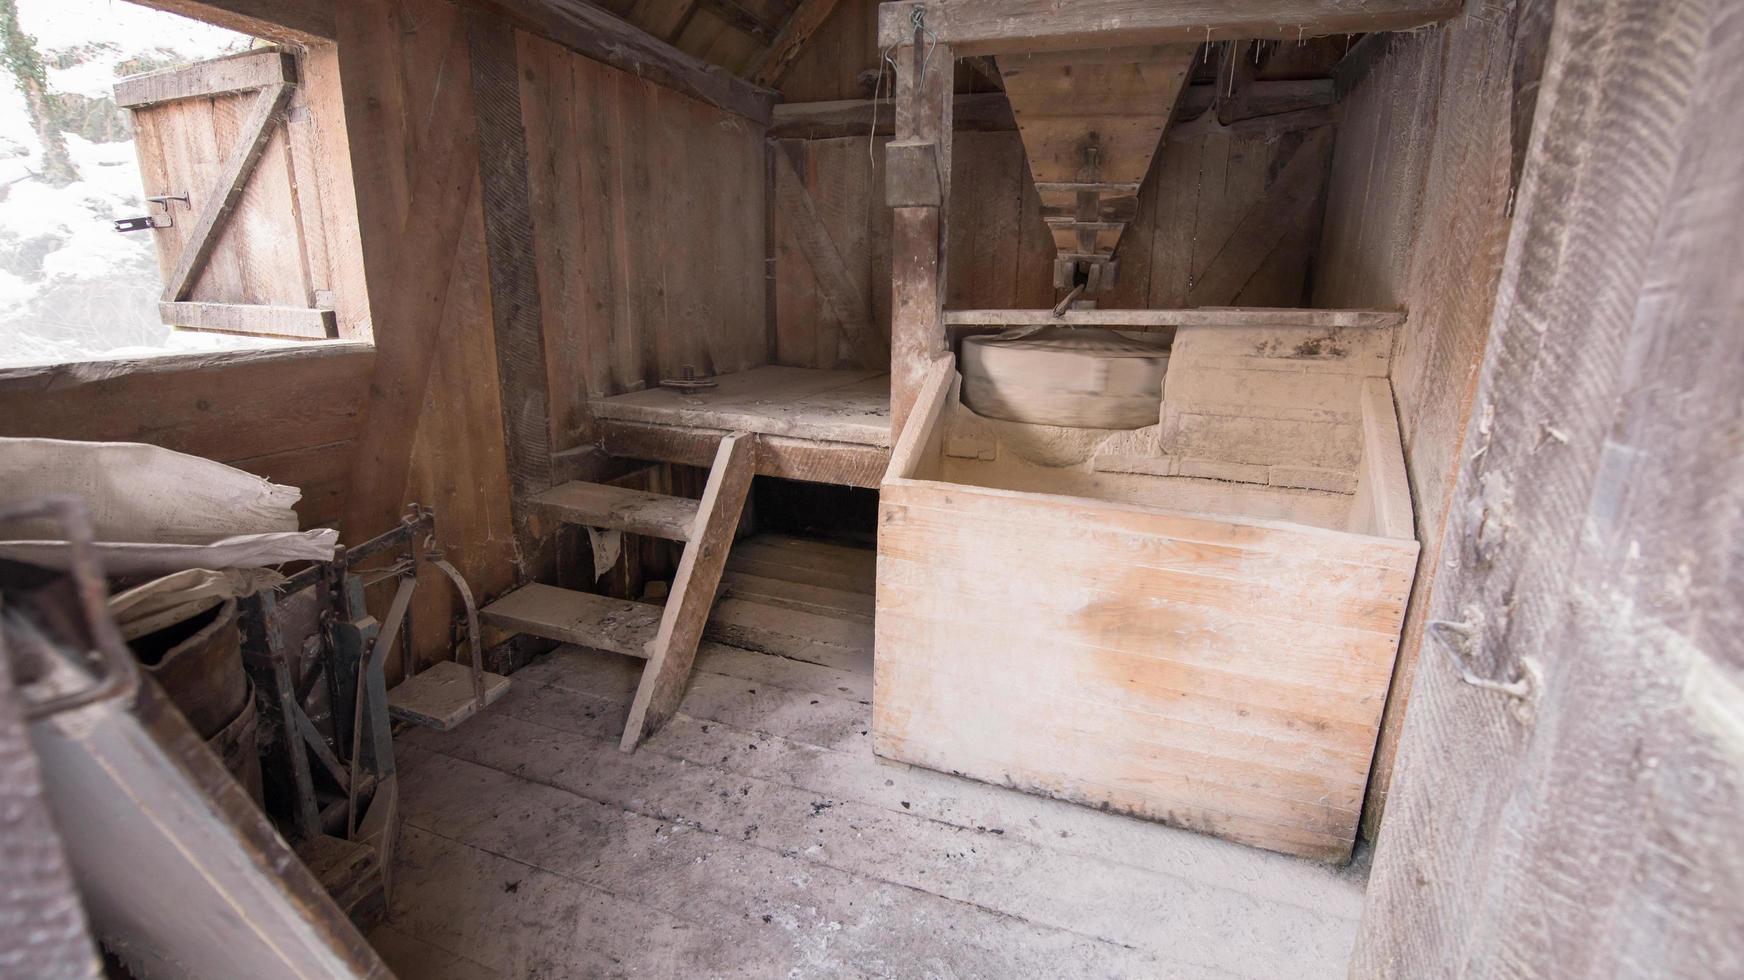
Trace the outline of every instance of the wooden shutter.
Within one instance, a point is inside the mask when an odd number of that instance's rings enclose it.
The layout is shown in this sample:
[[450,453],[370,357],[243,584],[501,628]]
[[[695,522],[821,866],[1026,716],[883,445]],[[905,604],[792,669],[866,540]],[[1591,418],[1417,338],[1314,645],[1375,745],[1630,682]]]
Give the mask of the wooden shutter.
[[131,110],[145,196],[170,198],[151,208],[160,225],[152,230],[165,283],[160,310],[166,324],[188,329],[309,339],[334,337],[335,318],[318,207],[298,196],[315,192],[313,150],[301,127],[286,122],[297,94],[295,58],[277,49],[263,49],[121,80],[115,87],[117,105]]

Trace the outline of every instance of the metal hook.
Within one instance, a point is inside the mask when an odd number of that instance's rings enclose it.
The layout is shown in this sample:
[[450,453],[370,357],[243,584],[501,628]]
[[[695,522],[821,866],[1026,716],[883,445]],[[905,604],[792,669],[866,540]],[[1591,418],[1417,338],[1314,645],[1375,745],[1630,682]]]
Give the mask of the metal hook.
[[911,11],[910,19],[912,31],[924,34],[930,39],[930,43],[925,50],[919,75],[919,81],[923,84],[927,76],[933,53],[939,45],[938,35],[925,25],[925,9],[923,4],[917,4]]
[[1531,701],[1535,695],[1534,673],[1529,666],[1516,672],[1514,679],[1506,681],[1480,676],[1473,670],[1469,659],[1473,643],[1481,629],[1482,616],[1469,611],[1467,621],[1430,620],[1426,625],[1426,631],[1449,656],[1463,682],[1483,690],[1493,691],[1521,701]]

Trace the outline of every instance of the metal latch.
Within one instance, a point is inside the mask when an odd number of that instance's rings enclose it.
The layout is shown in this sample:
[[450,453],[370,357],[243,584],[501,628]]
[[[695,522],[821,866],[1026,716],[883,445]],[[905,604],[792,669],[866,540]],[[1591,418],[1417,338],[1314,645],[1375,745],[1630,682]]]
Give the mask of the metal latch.
[[114,223],[116,232],[126,233],[157,228],[168,228],[174,225],[173,217],[170,213],[169,201],[178,201],[187,206],[191,201],[186,193],[179,195],[162,195],[146,198],[150,202],[164,208],[164,215],[149,215],[115,219]]

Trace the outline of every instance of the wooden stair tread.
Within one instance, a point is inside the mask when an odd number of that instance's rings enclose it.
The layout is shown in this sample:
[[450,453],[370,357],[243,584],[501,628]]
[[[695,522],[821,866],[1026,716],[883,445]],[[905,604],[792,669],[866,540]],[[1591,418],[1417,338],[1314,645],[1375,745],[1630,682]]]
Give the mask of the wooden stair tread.
[[535,583],[517,589],[481,610],[481,615],[494,625],[550,639],[641,658],[648,658],[646,644],[657,632],[663,611],[659,605],[622,600]]
[[581,481],[570,481],[535,495],[533,502],[568,522],[582,525],[619,530],[681,542],[689,539],[696,517],[698,500]]
[[[474,715],[478,707],[474,698],[471,669],[455,661],[439,661],[388,691],[390,715],[396,719],[410,722],[441,731],[451,730]],[[493,704],[511,685],[510,678],[487,671],[484,675],[485,705]]]

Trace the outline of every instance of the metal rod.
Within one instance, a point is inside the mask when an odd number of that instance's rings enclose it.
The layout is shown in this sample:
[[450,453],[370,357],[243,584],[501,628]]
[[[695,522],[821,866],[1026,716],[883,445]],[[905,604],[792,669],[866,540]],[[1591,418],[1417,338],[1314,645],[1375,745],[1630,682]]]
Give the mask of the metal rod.
[[1071,290],[1053,309],[1052,314],[1055,319],[1063,318],[1073,303],[1084,291],[1086,287],[1086,283],[1078,283]]

